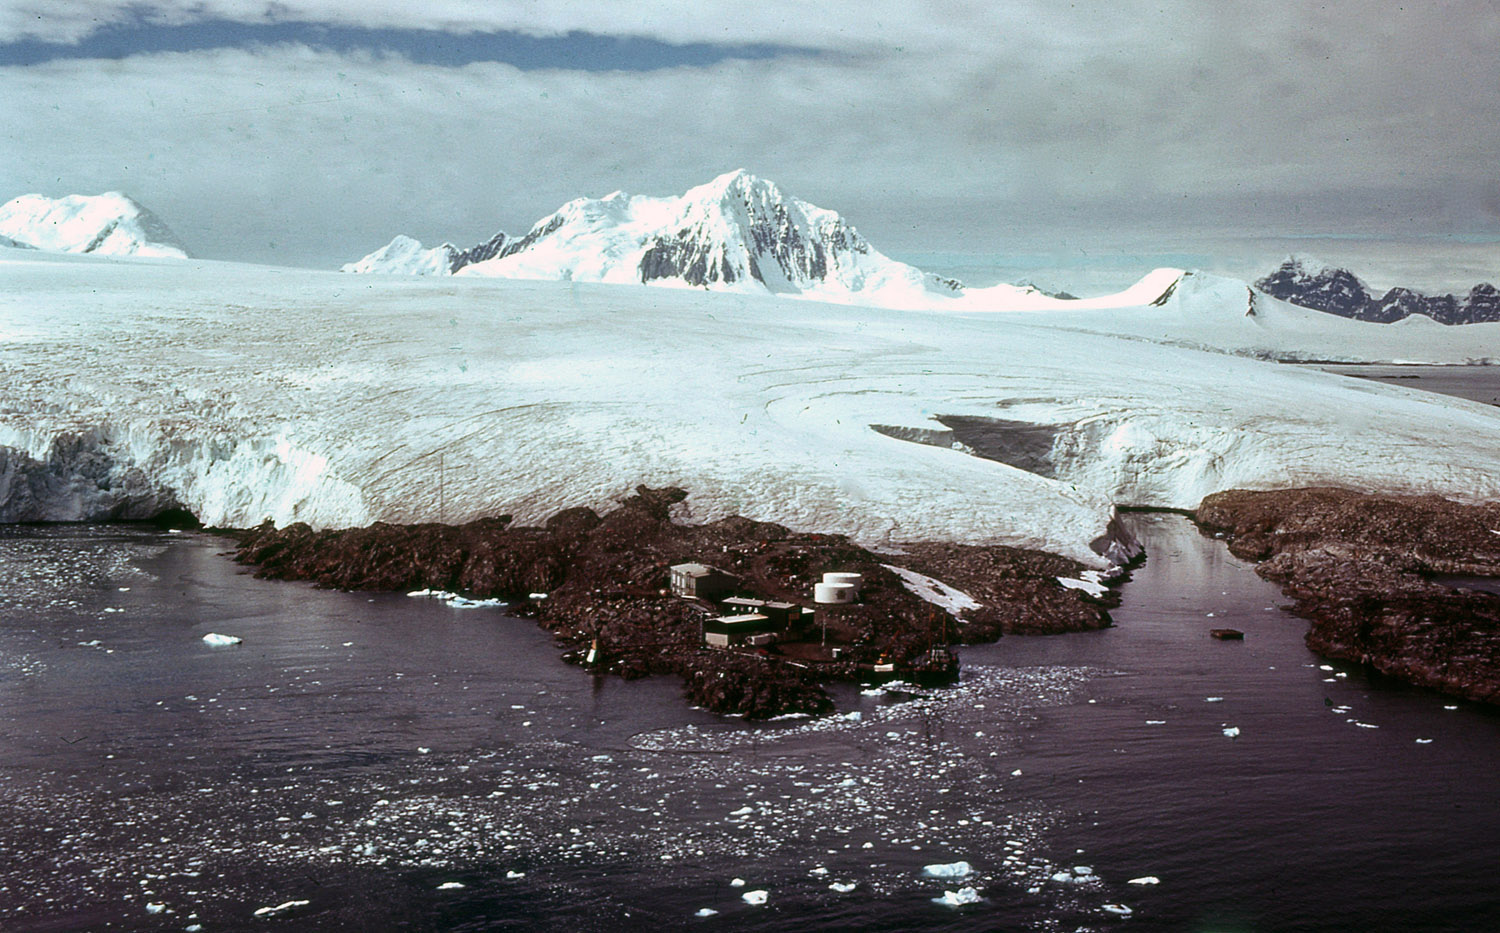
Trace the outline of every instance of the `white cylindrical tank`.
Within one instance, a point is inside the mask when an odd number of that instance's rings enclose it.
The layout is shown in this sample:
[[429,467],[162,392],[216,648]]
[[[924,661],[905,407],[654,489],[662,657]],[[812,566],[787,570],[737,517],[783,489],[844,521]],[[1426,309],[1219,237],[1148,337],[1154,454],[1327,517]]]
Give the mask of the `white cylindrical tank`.
[[859,592],[862,587],[863,578],[861,574],[849,572],[828,572],[823,575],[823,582],[828,583],[840,583],[852,585],[856,594]]
[[853,602],[856,594],[853,584],[838,582],[822,582],[814,584],[814,601],[819,604],[847,604]]

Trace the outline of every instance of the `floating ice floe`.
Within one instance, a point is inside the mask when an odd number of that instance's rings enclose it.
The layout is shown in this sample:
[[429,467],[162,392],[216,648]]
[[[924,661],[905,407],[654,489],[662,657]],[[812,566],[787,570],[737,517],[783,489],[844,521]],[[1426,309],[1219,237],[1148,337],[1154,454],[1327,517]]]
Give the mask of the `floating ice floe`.
[[1414,740],[1416,744],[1430,744],[1434,741],[1429,738],[1418,738]]
[[1107,912],[1120,916],[1127,917],[1133,915],[1133,910],[1127,906],[1122,904],[1104,904],[1101,909]]
[[746,903],[752,906],[762,906],[766,904],[768,899],[768,891],[761,889],[746,891],[742,896],[742,900]]
[[1223,735],[1230,738],[1237,738],[1240,734],[1240,728],[1233,726],[1227,726],[1222,729]]
[[1146,720],[1145,725],[1161,725],[1166,724],[1166,720]]
[[737,877],[731,880],[730,885],[732,887],[743,887],[747,884],[744,879]]
[[202,641],[208,645],[216,647],[220,647],[238,645],[242,643],[243,639],[239,637],[217,633],[210,633],[203,636]]
[[517,879],[525,877],[525,872],[523,872],[512,870],[507,870],[506,875],[506,879]]
[[833,882],[828,885],[829,889],[837,893],[847,893],[851,892],[857,888],[857,883],[849,883]]
[[463,883],[457,882],[445,882],[437,886],[437,890],[455,890],[462,889],[466,887]]
[[409,597],[431,599],[446,603],[452,608],[462,609],[485,608],[504,608],[507,604],[501,599],[475,599],[463,596],[449,591],[432,589],[420,589],[406,593]]
[[1224,697],[1220,696],[1210,696],[1205,698],[1205,702],[1214,703],[1224,702]]
[[936,864],[929,864],[924,867],[923,872],[926,876],[940,878],[960,878],[968,876],[973,870],[969,862],[960,860],[952,863]]
[[945,891],[941,897],[932,898],[932,902],[949,907],[957,907],[974,904],[979,902],[983,899],[974,887],[964,887],[956,891]]
[[705,907],[706,908],[701,908],[693,914],[697,917],[704,918],[715,916],[720,912],[717,910]]
[[1444,705],[1444,710],[1451,711],[1457,710],[1459,708],[1456,704],[1454,705]]
[[1156,876],[1144,876],[1131,879],[1126,883],[1133,885],[1156,885],[1160,883],[1160,879]]
[[253,915],[257,917],[264,917],[273,916],[279,913],[299,907],[306,906],[311,902],[307,900],[291,900],[272,907],[262,907],[255,910]]
[[166,905],[163,903],[152,902],[145,905],[145,910],[151,914],[160,914],[166,910]]

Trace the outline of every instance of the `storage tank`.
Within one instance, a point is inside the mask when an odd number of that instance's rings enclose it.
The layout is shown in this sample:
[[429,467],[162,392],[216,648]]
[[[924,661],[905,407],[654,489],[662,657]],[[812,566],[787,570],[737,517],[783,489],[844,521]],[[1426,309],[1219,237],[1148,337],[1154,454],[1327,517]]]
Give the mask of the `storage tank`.
[[814,601],[819,604],[848,604],[854,602],[856,591],[852,584],[841,582],[822,582],[814,584]]
[[852,585],[856,594],[858,594],[862,587],[863,579],[861,574],[849,572],[828,572],[823,575],[823,582],[828,583],[842,583]]

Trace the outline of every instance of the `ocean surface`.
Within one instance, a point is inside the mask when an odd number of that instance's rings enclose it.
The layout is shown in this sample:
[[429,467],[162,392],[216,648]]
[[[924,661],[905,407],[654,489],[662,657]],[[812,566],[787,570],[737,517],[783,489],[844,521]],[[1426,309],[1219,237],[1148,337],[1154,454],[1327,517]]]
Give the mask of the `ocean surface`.
[[1342,365],[1320,365],[1325,371],[1351,377],[1371,380],[1416,390],[1448,395],[1488,404],[1500,405],[1500,366],[1454,365]]
[[[687,708],[675,680],[593,678],[560,662],[550,637],[526,620],[399,595],[352,594],[254,579],[225,557],[223,539],[120,526],[0,527],[0,929],[13,931],[153,930],[824,930],[1467,931],[1500,929],[1500,718],[1494,711],[1379,679],[1355,666],[1322,663],[1303,646],[1304,623],[1282,611],[1280,594],[1179,515],[1127,514],[1151,555],[1127,584],[1111,630],[965,648],[959,685],[929,692],[838,690],[839,715],[750,726]],[[1207,632],[1226,625],[1246,632],[1243,642],[1217,642]],[[205,644],[209,632],[244,639],[229,648]]]

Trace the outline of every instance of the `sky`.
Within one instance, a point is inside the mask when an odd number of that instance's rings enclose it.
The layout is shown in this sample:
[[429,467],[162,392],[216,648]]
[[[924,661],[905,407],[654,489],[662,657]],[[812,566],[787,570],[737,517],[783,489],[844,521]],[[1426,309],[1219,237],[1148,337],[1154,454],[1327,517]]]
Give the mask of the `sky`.
[[331,268],[378,248],[397,233],[467,247],[501,230],[517,235],[571,198],[611,193],[678,194],[723,172],[744,167],[809,202],[839,211],[882,251],[949,272],[983,255],[1133,261],[1137,254],[1203,256],[1231,242],[1331,246],[1385,241],[1460,243],[1482,252],[1500,241],[1500,6],[1492,0],[1204,3],[1199,0],[926,2],[791,3],[409,0],[172,0],[114,5],[86,0],[0,0],[0,197],[124,191],[154,210],[199,257]]

